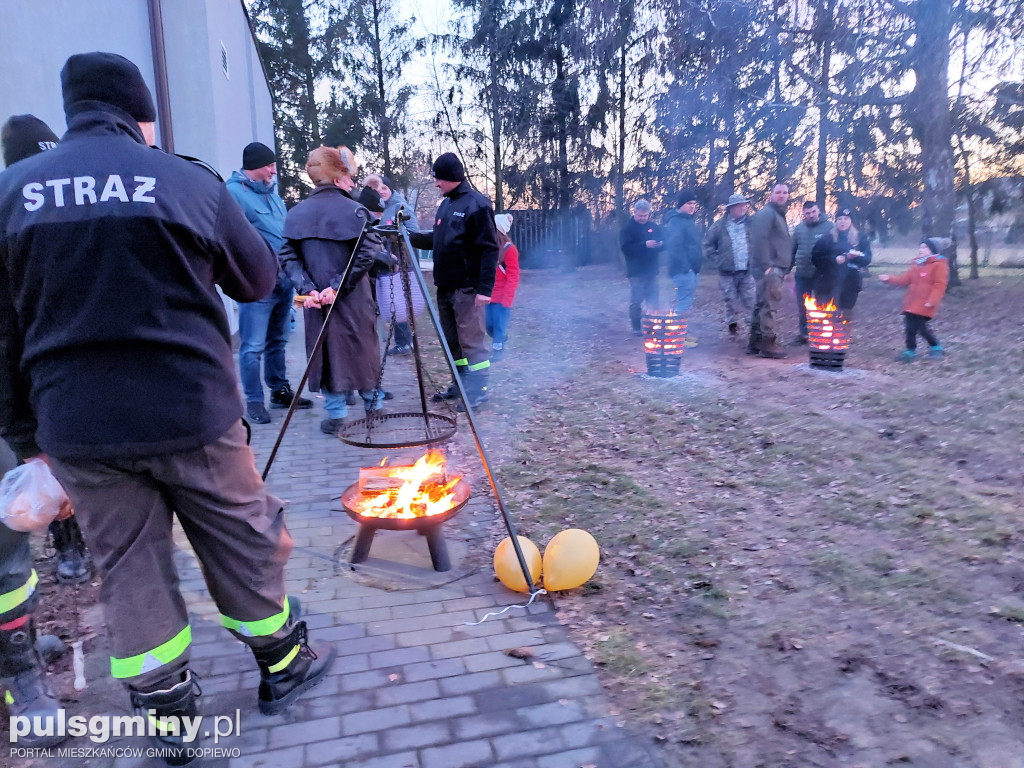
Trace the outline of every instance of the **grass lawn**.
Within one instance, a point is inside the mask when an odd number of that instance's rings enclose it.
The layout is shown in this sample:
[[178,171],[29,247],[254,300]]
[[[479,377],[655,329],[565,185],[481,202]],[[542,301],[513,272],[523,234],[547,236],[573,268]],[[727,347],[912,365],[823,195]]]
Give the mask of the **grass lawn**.
[[[809,370],[806,347],[792,348],[789,360],[773,361],[744,355],[744,344],[728,340],[714,274],[703,274],[689,326],[699,345],[685,352],[678,379],[647,379],[641,343],[628,333],[626,280],[612,267],[589,267],[570,273],[524,272],[505,358],[492,367],[492,401],[480,420],[517,522],[541,549],[555,532],[571,526],[590,530],[603,548],[600,571],[585,587],[554,596],[561,617],[600,668],[618,714],[662,744],[669,766],[1020,766],[1024,764],[1024,577],[1021,513],[1024,502],[1024,336],[1019,310],[1024,301],[1024,273],[1000,269],[949,293],[933,325],[948,354],[943,361],[895,362],[902,345],[901,291],[868,279],[857,308],[845,373]],[[785,297],[781,339],[795,335],[795,300]],[[505,534],[495,524],[490,544]]]

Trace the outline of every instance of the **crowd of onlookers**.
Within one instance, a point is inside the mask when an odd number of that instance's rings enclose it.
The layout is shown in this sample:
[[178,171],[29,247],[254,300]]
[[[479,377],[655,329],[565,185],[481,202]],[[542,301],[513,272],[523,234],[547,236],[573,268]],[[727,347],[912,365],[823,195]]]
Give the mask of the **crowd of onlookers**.
[[[819,306],[834,304],[846,322],[850,322],[872,256],[869,241],[858,233],[851,208],[838,209],[834,222],[827,218],[816,201],[803,202],[802,219],[792,230],[787,223],[788,185],[776,184],[764,206],[751,215],[749,200],[740,193],[729,196],[725,212],[702,235],[696,220],[697,196],[692,190],[680,192],[660,225],[651,221],[651,204],[642,198],[633,205],[633,215],[619,233],[630,287],[629,317],[634,335],[641,335],[641,318],[645,306],[652,311],[659,309],[658,280],[662,253],[675,288],[671,309],[686,314],[692,307],[699,274],[705,264],[717,271],[729,336],[739,338],[747,326],[747,354],[776,359],[788,356],[777,335],[777,321],[788,278],[791,274],[799,328],[791,347],[808,344],[806,303],[809,297]],[[928,325],[944,295],[948,281],[948,264],[942,253],[944,243],[941,238],[924,238],[909,270],[901,276],[878,275],[879,281],[909,288],[903,303],[907,346],[897,359],[907,362],[916,358],[916,338],[920,335],[929,343],[929,358],[942,358],[944,350]],[[688,345],[696,344],[691,334]]]

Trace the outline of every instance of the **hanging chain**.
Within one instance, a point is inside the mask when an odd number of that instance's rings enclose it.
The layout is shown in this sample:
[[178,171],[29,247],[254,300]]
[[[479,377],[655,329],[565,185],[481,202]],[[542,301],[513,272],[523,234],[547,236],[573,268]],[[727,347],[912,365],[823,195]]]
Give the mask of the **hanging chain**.
[[[373,401],[378,407],[366,414],[367,437],[366,442],[370,442],[371,434],[377,420],[373,418],[374,412],[382,407],[384,392],[382,384],[394,330],[395,315],[393,281],[391,281],[391,299],[392,303],[391,320],[385,340],[384,351],[382,356],[374,390]],[[384,241],[385,250],[391,257],[390,244]],[[380,299],[378,295],[378,312]]]

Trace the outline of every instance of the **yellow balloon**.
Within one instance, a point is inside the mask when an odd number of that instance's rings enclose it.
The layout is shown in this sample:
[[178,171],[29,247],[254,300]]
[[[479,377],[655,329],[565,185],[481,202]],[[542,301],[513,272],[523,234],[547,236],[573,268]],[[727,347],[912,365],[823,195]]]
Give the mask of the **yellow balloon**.
[[568,529],[555,535],[546,547],[543,558],[544,587],[548,590],[565,590],[580,586],[590,579],[596,571],[600,556],[598,544],[591,534],[581,529]]
[[[497,547],[494,554],[494,569],[501,583],[512,590],[520,592],[528,592],[529,588],[526,584],[521,567],[510,537],[506,537]],[[537,582],[541,574],[542,560],[540,551],[534,543],[523,536],[519,536],[518,541],[534,584]]]

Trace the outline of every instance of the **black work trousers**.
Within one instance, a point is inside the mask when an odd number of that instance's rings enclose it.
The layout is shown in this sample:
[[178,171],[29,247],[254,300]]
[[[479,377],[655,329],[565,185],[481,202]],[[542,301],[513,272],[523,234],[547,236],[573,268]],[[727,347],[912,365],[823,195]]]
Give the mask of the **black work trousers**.
[[288,635],[290,625],[284,587],[284,566],[294,546],[285,526],[281,501],[266,492],[240,421],[215,441],[198,449],[134,460],[50,460],[52,470],[72,500],[78,520],[102,579],[100,597],[112,643],[111,674],[139,691],[157,690],[178,680],[189,662],[191,634],[187,611],[174,562],[173,521],[176,516],[199,561],[208,589],[221,615],[221,624],[253,649],[267,646]]
[[[13,530],[0,523],[0,624],[11,622],[31,612],[36,600],[35,589],[37,577],[32,567],[32,558],[30,550],[30,533]],[[4,441],[0,440],[0,477],[16,467],[18,463],[14,453]]]
[[490,352],[487,340],[484,306],[476,306],[476,293],[471,288],[457,289],[439,289],[437,296],[438,308],[442,330],[454,360],[462,376],[467,393],[473,401],[486,394],[490,363]]

